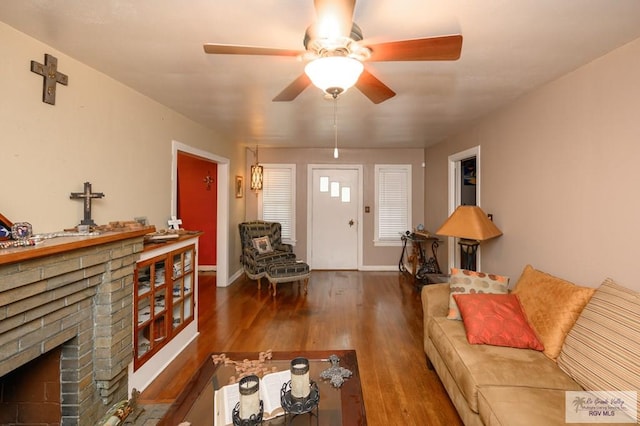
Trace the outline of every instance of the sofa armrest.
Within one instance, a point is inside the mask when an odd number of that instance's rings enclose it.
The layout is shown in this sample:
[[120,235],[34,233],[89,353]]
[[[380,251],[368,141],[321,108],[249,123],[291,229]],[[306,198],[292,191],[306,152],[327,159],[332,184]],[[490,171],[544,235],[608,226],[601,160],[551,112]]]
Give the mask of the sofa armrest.
[[447,316],[449,305],[449,298],[450,288],[449,283],[441,283],[439,284],[424,285],[422,289],[421,295],[424,319],[426,321],[428,317],[440,317]]

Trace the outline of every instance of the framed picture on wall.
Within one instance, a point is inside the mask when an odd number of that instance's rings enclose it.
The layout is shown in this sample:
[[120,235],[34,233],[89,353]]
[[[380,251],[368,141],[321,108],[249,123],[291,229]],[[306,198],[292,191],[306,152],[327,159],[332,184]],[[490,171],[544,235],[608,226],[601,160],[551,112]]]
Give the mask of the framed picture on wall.
[[244,189],[243,177],[241,176],[236,176],[235,179],[235,197],[237,198],[241,198],[243,197]]
[[6,217],[1,214],[0,215],[0,240],[6,240],[10,239],[13,223],[6,218]]

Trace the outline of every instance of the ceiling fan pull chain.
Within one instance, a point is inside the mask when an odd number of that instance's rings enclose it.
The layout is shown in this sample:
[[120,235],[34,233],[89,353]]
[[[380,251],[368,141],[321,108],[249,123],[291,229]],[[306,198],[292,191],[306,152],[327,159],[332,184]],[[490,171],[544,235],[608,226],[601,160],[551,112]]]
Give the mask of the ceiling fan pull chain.
[[337,113],[337,96],[334,96],[334,143],[335,141],[334,150],[334,159],[338,159],[339,155],[338,150],[338,134]]

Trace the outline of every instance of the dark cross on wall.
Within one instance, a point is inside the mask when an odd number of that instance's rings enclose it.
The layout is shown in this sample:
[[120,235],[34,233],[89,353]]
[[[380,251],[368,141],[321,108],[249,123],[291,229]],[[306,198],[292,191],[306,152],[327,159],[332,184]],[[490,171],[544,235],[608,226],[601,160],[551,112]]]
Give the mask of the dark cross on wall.
[[57,58],[45,53],[45,61],[44,65],[32,60],[31,63],[31,71],[44,77],[43,90],[43,102],[53,105],[55,105],[56,83],[67,85],[68,83],[68,76],[58,71],[57,70]]
[[92,193],[91,182],[84,182],[84,192],[78,192],[70,194],[70,199],[84,199],[84,218],[80,224],[83,225],[87,225],[96,226],[95,222],[91,219],[91,200],[94,198],[103,198],[105,193]]
[[208,170],[207,172],[207,176],[202,180],[205,182],[206,186],[206,190],[209,191],[211,190],[211,184],[214,183],[214,179],[210,176],[210,172]]

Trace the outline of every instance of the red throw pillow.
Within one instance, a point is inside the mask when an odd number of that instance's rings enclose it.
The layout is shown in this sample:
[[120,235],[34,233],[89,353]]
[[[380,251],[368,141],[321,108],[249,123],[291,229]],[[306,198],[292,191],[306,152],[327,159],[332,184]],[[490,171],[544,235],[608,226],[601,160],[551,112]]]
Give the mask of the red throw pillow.
[[529,324],[523,311],[517,296],[513,294],[455,294],[454,297],[459,308],[466,331],[467,338],[470,344],[485,344],[518,348],[528,348],[543,351],[544,347]]

